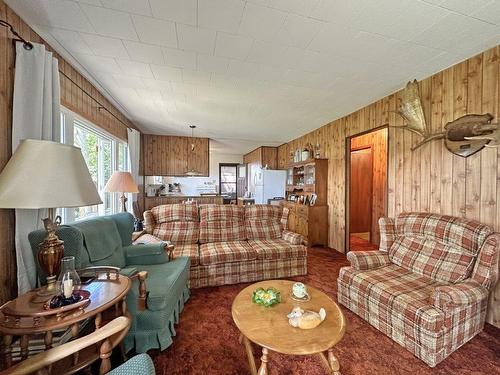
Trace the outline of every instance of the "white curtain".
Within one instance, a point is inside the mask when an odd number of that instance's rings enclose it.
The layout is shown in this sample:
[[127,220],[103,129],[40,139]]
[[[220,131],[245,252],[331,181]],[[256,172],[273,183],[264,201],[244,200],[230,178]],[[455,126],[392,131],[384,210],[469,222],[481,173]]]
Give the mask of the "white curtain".
[[[16,56],[13,103],[12,149],[14,153],[21,139],[59,140],[60,124],[60,91],[58,61],[46,50],[44,45],[33,43],[33,50],[26,50],[20,41],[16,45]],[[35,260],[28,239],[28,233],[38,228],[43,227],[41,219],[47,216],[46,210],[16,210],[15,244],[16,248],[18,293],[23,293],[36,286],[36,271]],[[36,190],[36,180],[32,186]]]
[[[131,174],[135,182],[138,186],[140,183],[139,169],[140,151],[140,132],[133,129],[129,129],[128,136],[128,142],[129,160],[130,170]],[[128,212],[133,212],[133,202],[137,201],[139,195],[134,193],[134,194],[129,195],[128,206],[127,208]]]

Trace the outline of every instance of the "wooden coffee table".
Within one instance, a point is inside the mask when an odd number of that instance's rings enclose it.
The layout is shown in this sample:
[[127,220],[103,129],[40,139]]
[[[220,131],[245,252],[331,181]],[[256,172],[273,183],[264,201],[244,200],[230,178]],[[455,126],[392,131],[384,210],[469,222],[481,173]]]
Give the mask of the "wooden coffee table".
[[[262,347],[261,363],[258,374],[263,375],[268,374],[267,370],[268,354],[269,350],[288,355],[307,355],[316,354],[330,374],[340,375],[340,368],[339,363],[333,352],[333,348],[343,337],[346,325],[344,317],[338,305],[324,293],[307,285],[308,292],[311,297],[310,301],[304,302],[297,302],[291,298],[291,291],[294,281],[282,280],[268,280],[250,285],[244,289],[238,294],[233,302],[232,309],[233,320],[241,333],[240,341],[245,347],[252,375],[257,375],[257,370],[250,341]],[[318,327],[308,330],[303,330],[289,325],[287,315],[296,305],[305,310],[319,311],[322,306],[326,311],[326,318]],[[267,288],[272,286],[281,292],[281,303],[267,308],[253,303],[251,298],[253,291],[259,287]]]

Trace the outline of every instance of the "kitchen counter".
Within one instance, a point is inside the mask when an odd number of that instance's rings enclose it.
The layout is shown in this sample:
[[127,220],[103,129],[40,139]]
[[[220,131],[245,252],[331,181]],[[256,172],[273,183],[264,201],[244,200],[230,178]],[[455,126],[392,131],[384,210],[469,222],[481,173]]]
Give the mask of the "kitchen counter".
[[223,204],[223,197],[219,195],[192,195],[172,194],[163,196],[159,196],[145,197],[145,210],[148,210],[156,206],[167,204],[181,203],[189,199],[195,201],[199,204]]

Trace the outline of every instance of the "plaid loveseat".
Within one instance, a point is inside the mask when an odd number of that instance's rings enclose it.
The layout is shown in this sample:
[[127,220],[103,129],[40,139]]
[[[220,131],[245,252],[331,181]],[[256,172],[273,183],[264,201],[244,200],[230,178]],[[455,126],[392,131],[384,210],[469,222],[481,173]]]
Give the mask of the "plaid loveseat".
[[491,228],[478,222],[449,216],[425,213],[402,213],[394,220],[387,218],[380,218],[381,242],[379,251],[349,252],[347,256],[352,266],[341,268],[338,280],[338,301],[416,355],[432,368],[482,330],[484,325],[489,291],[496,283],[498,276],[498,262],[500,243],[500,234],[494,233]]
[[[266,205],[241,206],[223,205],[169,204],[158,206],[144,212],[145,228],[150,241],[162,240],[169,241],[176,246],[173,251],[173,257],[185,256],[190,258],[190,287],[195,288],[256,281],[266,279],[282,278],[307,274],[307,248],[303,245],[304,239],[300,235],[287,230],[288,209],[276,206]],[[147,234],[140,239],[148,239]]]

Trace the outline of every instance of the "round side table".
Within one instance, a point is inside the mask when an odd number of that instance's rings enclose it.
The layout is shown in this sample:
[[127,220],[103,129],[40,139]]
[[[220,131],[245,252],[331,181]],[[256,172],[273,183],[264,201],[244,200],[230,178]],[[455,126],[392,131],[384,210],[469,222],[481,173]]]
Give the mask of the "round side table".
[[[43,302],[34,302],[37,298],[37,290],[32,290],[5,304],[0,309],[0,333],[3,337],[3,361],[6,368],[11,367],[13,363],[12,354],[12,345],[14,337],[20,337],[20,360],[27,359],[29,352],[30,338],[35,335],[44,337],[43,341],[45,350],[50,349],[53,344],[53,331],[71,328],[71,338],[79,337],[80,323],[88,319],[94,319],[95,330],[99,328],[114,317],[123,316],[130,317],[126,305],[125,298],[131,286],[131,281],[128,277],[113,273],[105,272],[96,275],[96,278],[87,284],[83,284],[81,289],[90,292],[90,304],[81,308],[68,311],[60,315],[43,315]],[[74,353],[72,367],[64,367],[64,373],[72,373],[86,367],[100,357],[99,353],[94,350],[88,353]]]

